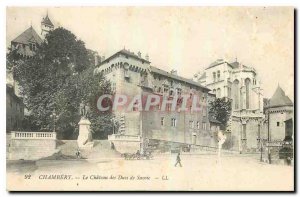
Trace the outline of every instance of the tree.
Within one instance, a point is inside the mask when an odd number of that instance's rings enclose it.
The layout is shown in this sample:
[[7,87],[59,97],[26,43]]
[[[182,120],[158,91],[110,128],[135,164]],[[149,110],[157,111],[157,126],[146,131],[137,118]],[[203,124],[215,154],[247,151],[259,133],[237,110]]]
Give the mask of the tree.
[[231,114],[231,101],[226,99],[227,98],[216,98],[214,101],[210,102],[210,106],[209,113],[211,117],[221,122],[222,123],[221,128],[222,126],[222,129],[226,128],[229,118]]
[[[103,131],[112,131],[111,124],[106,120],[112,117],[112,113],[98,114],[96,107],[97,96],[105,93],[109,94],[111,91],[109,82],[105,80],[104,75],[94,73],[94,60],[93,62],[91,51],[85,48],[85,44],[80,40],[78,40],[74,34],[63,28],[57,28],[47,34],[45,40],[37,50],[35,56],[27,59],[18,57],[13,50],[7,56],[7,66],[13,68],[14,78],[19,82],[21,94],[24,98],[24,104],[31,114],[33,122],[39,129],[46,128],[50,130],[53,128],[54,120],[49,116],[55,111],[58,116],[56,126],[59,137],[69,139],[74,136],[76,130],[78,135],[78,123],[80,119],[79,106],[81,102],[89,103],[91,107],[91,127],[95,137],[103,137]],[[100,123],[105,125],[99,126]]]

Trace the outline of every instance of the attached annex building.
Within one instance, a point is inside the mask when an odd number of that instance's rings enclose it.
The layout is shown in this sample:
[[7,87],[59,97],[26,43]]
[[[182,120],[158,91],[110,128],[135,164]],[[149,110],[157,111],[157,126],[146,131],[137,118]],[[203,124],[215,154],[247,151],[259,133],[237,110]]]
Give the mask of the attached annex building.
[[226,140],[231,140],[231,149],[242,152],[253,151],[257,151],[259,147],[259,139],[258,139],[263,128],[263,121],[264,117],[263,110],[263,91],[260,84],[256,70],[252,67],[246,66],[237,61],[231,62],[222,59],[218,59],[206,68],[202,75],[196,76],[200,84],[212,90],[211,93],[216,94],[217,99],[224,97],[232,101],[232,113],[226,130],[230,133],[231,138]]

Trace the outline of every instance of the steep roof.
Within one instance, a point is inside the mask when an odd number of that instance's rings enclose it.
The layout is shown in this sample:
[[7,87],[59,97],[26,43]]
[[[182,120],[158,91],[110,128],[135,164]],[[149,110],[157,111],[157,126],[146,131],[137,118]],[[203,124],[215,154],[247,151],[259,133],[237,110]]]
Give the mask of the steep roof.
[[106,63],[120,54],[122,54],[128,56],[137,60],[142,61],[148,63],[149,63],[151,62],[147,60],[141,57],[140,57],[132,52],[129,51],[125,49],[122,49],[103,61],[100,63],[102,64]]
[[193,80],[178,76],[179,75],[175,75],[168,72],[160,69],[156,67],[152,66],[150,66],[151,73],[152,72],[165,76],[166,76],[170,78],[172,78],[179,81],[183,81],[191,85],[193,85],[201,88],[205,90],[210,91],[210,89],[201,85],[200,84],[200,83],[193,81]]
[[44,19],[43,17],[42,24],[44,24],[54,27],[54,26],[49,17],[48,18],[48,13]]
[[275,92],[271,98],[268,103],[268,108],[274,107],[289,106],[293,106],[293,103],[288,96],[285,95],[285,93],[280,86],[278,86]]
[[222,59],[217,59],[217,60],[211,63],[205,70],[211,68],[225,63],[229,66],[233,68],[238,68],[240,63],[235,61],[235,62],[230,63]]
[[40,45],[42,42],[42,40],[35,30],[34,30],[32,26],[30,27],[17,37],[11,42],[26,44],[26,45],[32,42],[36,43]]

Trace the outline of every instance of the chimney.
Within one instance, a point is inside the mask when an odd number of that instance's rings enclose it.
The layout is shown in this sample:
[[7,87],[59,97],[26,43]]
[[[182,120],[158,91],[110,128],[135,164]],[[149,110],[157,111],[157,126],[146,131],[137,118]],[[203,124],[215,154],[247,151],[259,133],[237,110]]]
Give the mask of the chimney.
[[140,59],[141,57],[141,53],[140,50],[137,54]]
[[172,69],[171,72],[171,74],[176,75],[177,75],[177,70]]
[[148,62],[149,60],[149,56],[150,55],[146,54],[145,58]]

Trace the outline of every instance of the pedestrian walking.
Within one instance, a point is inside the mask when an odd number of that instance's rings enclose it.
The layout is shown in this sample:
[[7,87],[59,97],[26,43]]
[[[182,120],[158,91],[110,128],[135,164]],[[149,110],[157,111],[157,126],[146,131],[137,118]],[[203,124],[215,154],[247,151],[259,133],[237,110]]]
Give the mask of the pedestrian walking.
[[180,155],[180,154],[179,152],[176,158],[175,168],[177,165],[178,163],[180,167],[182,167]]
[[76,155],[77,159],[80,159],[81,155],[79,148],[78,148],[76,152]]

